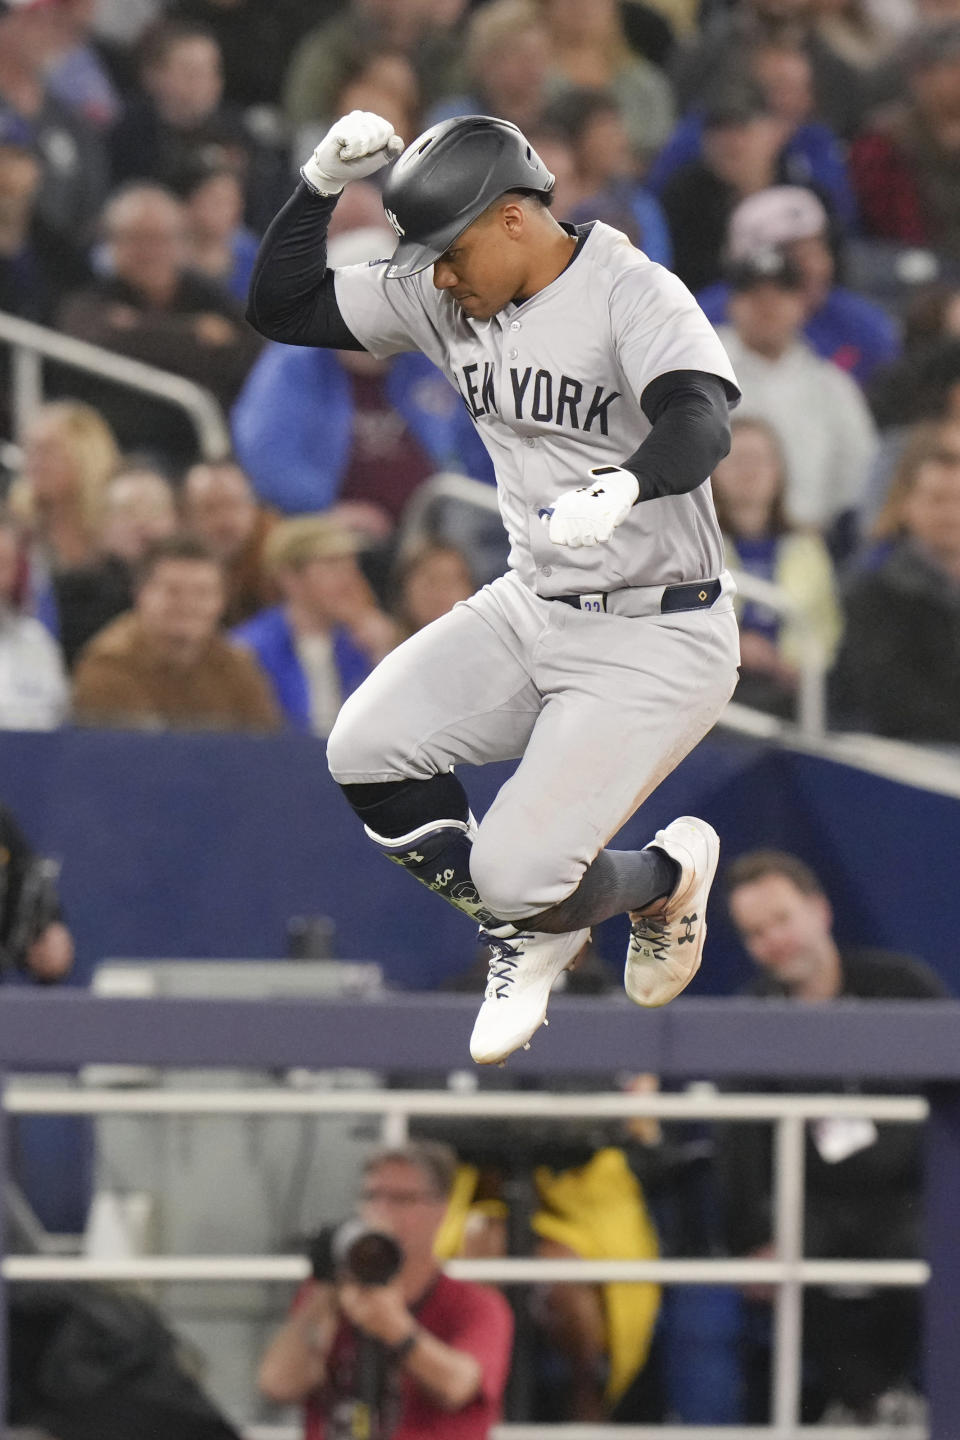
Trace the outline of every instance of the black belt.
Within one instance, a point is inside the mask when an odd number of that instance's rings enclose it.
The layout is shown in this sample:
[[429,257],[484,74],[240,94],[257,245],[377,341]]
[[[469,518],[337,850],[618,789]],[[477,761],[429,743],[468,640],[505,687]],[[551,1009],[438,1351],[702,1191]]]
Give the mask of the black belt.
[[[720,596],[722,589],[721,579],[674,584],[664,587],[659,609],[661,614],[709,608]],[[547,597],[575,608],[595,610],[599,600],[600,610],[607,611],[607,594],[589,595],[572,594]],[[584,600],[588,601],[588,605],[581,605]]]

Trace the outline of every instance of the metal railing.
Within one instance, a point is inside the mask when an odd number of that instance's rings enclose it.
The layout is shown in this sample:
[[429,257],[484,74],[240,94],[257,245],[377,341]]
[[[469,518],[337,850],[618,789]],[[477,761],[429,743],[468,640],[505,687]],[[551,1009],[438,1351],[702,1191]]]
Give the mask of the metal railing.
[[[826,688],[827,656],[808,615],[781,586],[739,570],[732,570],[739,594],[745,599],[772,609],[780,618],[789,620],[795,628],[800,651],[799,675],[796,704],[796,729],[805,737],[821,737],[826,731]],[[496,487],[467,476],[451,472],[443,472],[428,479],[420,485],[408,504],[403,521],[403,542],[423,536],[429,530],[429,512],[435,501],[443,499],[455,501],[489,514],[500,513]],[[748,712],[743,728],[751,729],[750,714],[761,714],[767,731],[779,732],[782,723],[739,703],[729,717],[735,726],[743,712]]]
[[168,402],[184,411],[194,428],[200,453],[205,460],[218,460],[228,454],[231,448],[229,429],[219,403],[210,392],[191,380],[0,311],[0,343],[4,343],[11,349],[11,380],[12,414],[15,435],[19,439],[44,398],[43,360],[52,360]]
[[[9,1081],[3,1091],[3,1110],[9,1115],[44,1114],[100,1115],[373,1114],[382,1116],[394,1144],[411,1116],[504,1117],[568,1122],[572,1119],[650,1117],[662,1120],[701,1120],[774,1123],[774,1257],[770,1259],[562,1260],[515,1258],[452,1261],[447,1268],[452,1276],[489,1283],[520,1284],[578,1281],[716,1285],[768,1284],[775,1287],[771,1426],[736,1432],[776,1440],[828,1436],[823,1427],[802,1427],[799,1418],[801,1376],[803,1288],[813,1285],[922,1286],[929,1280],[929,1266],[923,1261],[808,1260],[803,1258],[805,1125],[808,1120],[829,1117],[866,1117],[886,1123],[920,1123],[928,1117],[928,1104],[922,1097],[850,1095],[725,1095],[700,1085],[684,1094],[457,1093],[448,1091],[373,1091],[123,1090],[82,1088],[34,1089]],[[2,1263],[3,1281],[302,1281],[310,1271],[304,1256],[147,1256],[110,1260],[49,1256],[7,1256]],[[596,1427],[503,1426],[496,1431],[501,1440],[598,1434]],[[668,1426],[635,1428],[622,1434],[707,1440],[716,1430]]]

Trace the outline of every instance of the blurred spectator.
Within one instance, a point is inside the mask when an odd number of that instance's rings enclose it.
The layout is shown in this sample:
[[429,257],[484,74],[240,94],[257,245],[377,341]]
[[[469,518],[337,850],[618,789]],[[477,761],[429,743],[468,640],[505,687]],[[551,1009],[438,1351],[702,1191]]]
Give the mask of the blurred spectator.
[[887,502],[874,529],[875,538],[888,543],[859,574],[854,574],[844,598],[846,632],[834,675],[834,705],[839,722],[886,736],[925,743],[960,745],[960,419],[950,418],[918,427],[899,463]]
[[40,215],[54,229],[74,238],[84,235],[95,219],[108,186],[105,151],[94,129],[59,100],[48,89],[48,69],[63,48],[58,0],[0,0],[0,112],[12,113],[31,126],[43,170],[38,203]]
[[[188,269],[185,259],[185,213],[179,201],[160,186],[142,183],[121,191],[108,202],[102,222],[106,240],[104,260],[108,272],[65,301],[57,322],[65,332],[195,381],[209,389],[226,408],[234,400],[259,350],[260,341],[243,318],[239,304],[215,282]],[[91,397],[112,423],[123,448],[168,457],[172,462],[193,458],[197,444],[193,428],[180,411],[166,403],[100,380],[81,378],[73,388]]]
[[547,125],[555,127],[570,143],[575,167],[574,181],[581,199],[563,218],[577,224],[598,218],[623,231],[652,260],[669,268],[672,260],[672,247],[666,219],[657,199],[636,179],[637,171],[619,106],[608,91],[594,89],[572,89],[549,105],[545,118]]
[[157,542],[141,561],[133,610],[110,623],[86,646],[74,674],[74,715],[78,721],[93,724],[155,729],[165,727],[268,730],[277,729],[280,719],[265,678],[249,654],[219,635],[218,627],[226,596],[221,565],[202,542],[193,538],[176,536]]
[[215,37],[204,26],[164,19],[146,33],[141,46],[140,93],[134,93],[113,131],[111,140],[114,183],[145,178],[169,185],[196,157],[215,157],[238,169],[244,178],[250,224],[262,231],[285,196],[287,178],[287,157],[275,145],[254,132],[236,107],[223,103],[222,59]]
[[80,250],[42,218],[37,205],[42,176],[42,164],[31,127],[11,111],[0,111],[0,311],[43,324],[49,324],[64,294],[88,281],[90,273]]
[[358,540],[329,516],[303,516],[277,524],[264,546],[264,562],[283,598],[283,604],[262,612],[233,631],[233,637],[251,650],[271,683],[279,706],[292,727],[326,737],[344,701],[400,638],[397,626],[378,606],[357,562]]
[[[420,354],[403,354],[384,361],[362,351],[334,351],[270,343],[257,362],[230,416],[238,459],[250,475],[260,499],[287,513],[317,512],[339,501],[359,502],[375,509],[370,532],[379,538],[392,529],[420,482],[439,469],[455,469],[487,480],[491,466],[466,411],[445,378]],[[328,263],[332,269],[392,253],[396,238],[382,226],[344,233],[328,244]]]
[[447,613],[459,601],[469,598],[477,588],[466,554],[456,545],[428,539],[409,547],[398,556],[392,580],[393,602],[391,608],[405,638]]
[[794,716],[799,672],[808,634],[816,644],[827,667],[833,661],[841,626],[832,561],[821,536],[791,527],[785,511],[786,469],[780,442],[769,424],[759,419],[734,418],[730,453],[715,469],[712,479],[713,496],[724,540],[727,565],[779,586],[794,605],[793,613],[785,618],[766,605],[747,600],[739,608],[741,668],[736,700],[790,719]]
[[100,548],[106,556],[117,559],[133,569],[138,565],[151,545],[174,534],[177,528],[176,502],[171,484],[161,473],[134,465],[121,469],[108,483],[104,493],[100,531]]
[[[642,0],[620,0],[618,5],[623,33],[632,50],[663,69],[668,65],[676,49],[675,16],[671,14],[671,0],[652,0],[649,4]],[[683,5],[683,0],[679,0],[677,10]]]
[[[812,0],[813,32],[826,47],[848,65],[867,73],[876,71],[893,53],[900,37],[911,22],[914,12],[912,7],[904,5],[899,7],[877,5],[869,0]],[[899,9],[899,23],[894,23],[893,14]]]
[[944,281],[920,287],[906,307],[902,315],[903,353],[897,360],[875,371],[866,393],[875,419],[882,432],[884,453],[871,481],[871,503],[867,520],[872,521],[886,496],[892,473],[907,437],[908,427],[925,419],[938,418],[952,409],[956,398],[951,394],[960,379],[960,286]]
[[28,609],[45,623],[53,634],[61,637],[66,606],[62,605],[59,590],[63,575],[77,567],[91,567],[98,555],[98,530],[105,487],[121,460],[113,433],[101,414],[84,404],[64,400],[43,405],[25,430],[23,471],[13,483],[7,499],[10,513],[21,527],[26,547],[25,597]]
[[99,41],[126,49],[134,46],[148,26],[159,18],[166,7],[168,0],[97,0],[94,27]]
[[788,131],[786,122],[774,114],[762,92],[754,84],[736,82],[718,87],[706,98],[703,114],[702,157],[680,167],[663,187],[660,199],[667,217],[674,248],[674,270],[694,292],[721,279],[722,257],[729,217],[741,200],[774,184],[779,178],[779,159]]
[[258,505],[248,477],[233,460],[196,464],[187,471],[183,484],[184,519],[188,529],[204,541],[223,566],[227,595],[222,624],[228,626],[239,624],[276,599],[276,589],[264,568],[264,545],[276,519]]
[[800,337],[806,306],[801,273],[776,250],[757,253],[731,270],[730,325],[718,329],[744,394],[739,414],[765,419],[780,438],[787,464],[786,512],[793,523],[831,531],[838,549],[848,549],[852,537],[847,531],[865,489],[868,470],[876,448],[876,437],[869,411],[856,383],[831,363],[820,359]]
[[674,122],[674,99],[668,79],[658,67],[629,49],[616,0],[542,0],[538,1],[550,38],[552,86],[555,90],[584,87],[609,89],[619,107],[635,155],[646,162],[666,142]]
[[473,113],[489,114],[511,121],[527,134],[539,124],[548,99],[547,86],[550,49],[549,32],[537,0],[492,0],[472,13],[466,34],[465,61],[467,88],[464,93],[445,96],[432,108],[426,118],[429,125],[451,117]]
[[334,101],[352,70],[358,51],[397,52],[411,60],[417,73],[425,106],[463,89],[462,42],[458,23],[464,7],[463,0],[440,6],[427,0],[347,0],[327,22],[310,31],[295,49],[283,85],[283,108],[289,124],[296,129],[327,124],[339,117]]
[[[774,851],[756,851],[738,857],[729,868],[726,879],[731,917],[758,972],[750,993],[811,1005],[844,1000],[940,999],[946,992],[937,977],[923,964],[902,954],[839,946],[833,935],[831,907],[819,878],[796,856]],[[811,1258],[918,1258],[922,1208],[921,1137],[916,1127],[833,1116],[807,1125],[804,1257]],[[919,1295],[913,1290],[808,1288],[804,1292],[804,1371],[803,1420],[856,1424],[878,1422],[895,1397],[902,1400],[919,1361]],[[773,1254],[771,1227],[773,1173],[771,1128],[754,1124],[723,1126],[724,1192],[731,1252],[767,1259]],[[764,1423],[770,1418],[765,1353],[747,1355],[748,1423]],[[766,1317],[768,1302],[756,1297],[750,1306],[755,1332]],[[872,1077],[867,1084],[870,1093],[897,1088]],[[848,1079],[829,1088],[854,1090]],[[796,1088],[787,1077],[781,1086],[764,1088]]]
[[42,983],[52,983],[63,979],[74,965],[74,940],[64,920],[57,888],[58,865],[34,852],[9,809],[0,804],[0,975],[7,976],[13,971],[19,971]]
[[309,29],[340,8],[341,0],[172,0],[168,0],[167,9],[171,19],[205,27],[214,35],[222,55],[225,100],[242,107],[277,105],[284,75],[291,54],[297,42]]
[[161,475],[150,470],[125,470],[119,472],[103,487],[96,557],[84,564],[67,567],[55,573],[53,583],[58,635],[66,662],[71,669],[86,643],[113,619],[130,609],[134,600],[134,572],[150,545],[173,534],[178,524],[172,488]]
[[186,260],[189,268],[214,280],[239,302],[245,302],[258,246],[257,237],[243,224],[244,204],[243,182],[236,168],[218,159],[197,155],[172,181],[173,190],[183,202],[186,222]]
[[546,125],[532,127],[524,132],[531,144],[555,178],[551,208],[558,221],[566,222],[577,207],[582,197],[577,179],[576,161],[573,148],[566,136],[556,129]]
[[[777,161],[778,178],[788,183],[815,188],[825,198],[838,229],[848,233],[856,224],[856,207],[847,167],[845,151],[834,131],[814,117],[813,79],[809,57],[799,43],[783,40],[759,42],[748,49],[740,64],[746,81],[755,83],[762,91],[771,110],[784,124],[784,142]],[[682,165],[701,157],[703,140],[703,107],[699,103],[680,121],[645,178],[649,188],[659,195],[672,174]]]
[[817,33],[813,0],[744,0],[738,5],[713,8],[697,39],[677,52],[673,67],[673,78],[681,112],[692,108],[717,76],[734,76],[741,70],[743,56],[751,46],[785,42],[802,46],[810,61],[815,101],[813,116],[845,140],[858,129],[869,102],[870,89],[859,66],[848,62]]
[[47,71],[48,93],[98,130],[106,129],[117,119],[121,106],[121,100],[110,72],[92,40],[96,0],[56,0],[52,11],[59,29],[60,51]]
[[[896,325],[885,309],[835,282],[837,263],[831,241],[828,214],[815,194],[807,188],[783,185],[757,192],[741,202],[730,217],[725,253],[729,262],[737,263],[756,253],[775,249],[783,252],[801,273],[806,306],[803,336],[817,354],[832,361],[863,384],[878,366],[890,363],[900,351]],[[700,293],[696,298],[714,325],[727,321],[730,286],[721,282]]]
[[39,620],[22,613],[18,601],[20,574],[19,534],[11,521],[0,518],[0,729],[27,730],[54,729],[65,720],[69,707],[69,689],[59,647]]
[[445,1217],[456,1174],[455,1156],[439,1142],[415,1141],[401,1148],[376,1152],[366,1164],[357,1212],[363,1225],[391,1235],[400,1248],[401,1268],[386,1284],[365,1284],[332,1256],[329,1231],[314,1244],[313,1275],[298,1291],[288,1321],[271,1342],[259,1365],[259,1385],[265,1396],[279,1404],[305,1404],[306,1436],[313,1440],[330,1433],[326,1423],[335,1415],[347,1434],[396,1434],[427,1440],[486,1440],[499,1417],[509,1367],[513,1322],[509,1306],[499,1292],[444,1276],[434,1255],[434,1246]]
[[905,42],[906,93],[900,101],[876,116],[851,143],[850,166],[865,234],[914,246],[927,245],[954,263],[960,261],[960,189],[956,182],[960,151],[960,17],[936,25],[924,26]]
[[[388,120],[401,137],[411,138],[420,131],[420,82],[412,61],[399,51],[371,46],[359,46],[354,54],[346,60],[334,95],[330,123],[355,109],[373,112]],[[308,143],[300,142],[304,150],[318,142],[327,127],[325,121],[307,136]]]

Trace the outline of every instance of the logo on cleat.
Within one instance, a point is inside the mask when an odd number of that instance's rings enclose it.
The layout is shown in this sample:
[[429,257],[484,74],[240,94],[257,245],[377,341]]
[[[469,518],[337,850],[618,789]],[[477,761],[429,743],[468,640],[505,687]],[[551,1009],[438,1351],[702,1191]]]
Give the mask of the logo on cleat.
[[677,943],[681,944],[689,942],[694,942],[695,936],[693,927],[699,916],[695,913],[689,916],[681,916],[681,923],[686,927],[684,934],[678,937]]
[[404,856],[393,857],[400,865],[416,864],[423,863],[425,857],[419,852],[413,850]]

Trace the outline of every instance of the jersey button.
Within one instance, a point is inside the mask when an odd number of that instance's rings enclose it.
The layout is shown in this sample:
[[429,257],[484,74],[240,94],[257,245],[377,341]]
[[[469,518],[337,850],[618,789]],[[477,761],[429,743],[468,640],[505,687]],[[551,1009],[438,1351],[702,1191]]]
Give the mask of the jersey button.
[[521,330],[521,322],[514,320],[510,325],[510,329],[515,332]]
[[509,358],[514,361],[518,356],[519,352],[516,348],[512,348],[509,352]]
[[549,565],[541,566],[541,572],[545,577],[549,577],[552,573],[552,569]]
[[533,448],[536,444],[536,440],[531,437],[523,439],[523,443],[526,448]]

